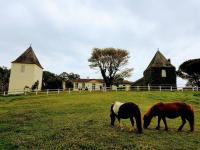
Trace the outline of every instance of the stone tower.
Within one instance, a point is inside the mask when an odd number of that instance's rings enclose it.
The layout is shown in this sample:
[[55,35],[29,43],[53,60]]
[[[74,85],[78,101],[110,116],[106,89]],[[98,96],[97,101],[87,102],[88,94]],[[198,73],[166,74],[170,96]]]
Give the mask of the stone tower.
[[17,59],[12,62],[11,68],[11,72],[9,82],[9,92],[20,92],[24,91],[25,88],[29,88],[31,89],[35,83],[38,83],[37,89],[40,90],[41,88],[42,82],[43,68],[37,58],[31,46],[25,51],[25,52],[20,55]]
[[162,53],[158,50],[147,68],[144,72],[143,74],[144,76],[144,85],[159,86],[171,86],[176,87],[176,69],[171,63],[170,59],[166,59]]

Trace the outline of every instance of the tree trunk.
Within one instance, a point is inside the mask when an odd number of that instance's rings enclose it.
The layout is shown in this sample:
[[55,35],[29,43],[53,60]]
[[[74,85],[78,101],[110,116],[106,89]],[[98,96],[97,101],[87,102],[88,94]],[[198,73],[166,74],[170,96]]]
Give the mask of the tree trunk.
[[110,81],[106,76],[105,71],[101,68],[100,68],[102,76],[106,85],[106,87],[110,87],[111,85]]

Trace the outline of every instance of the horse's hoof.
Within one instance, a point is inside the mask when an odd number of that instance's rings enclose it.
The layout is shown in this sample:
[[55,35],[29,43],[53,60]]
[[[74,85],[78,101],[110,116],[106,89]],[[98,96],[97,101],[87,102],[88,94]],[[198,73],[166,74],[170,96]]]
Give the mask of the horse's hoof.
[[118,128],[121,128],[119,129],[124,128],[124,126],[120,124],[119,126],[118,124]]
[[123,128],[123,126],[119,126],[116,128],[121,129]]
[[139,134],[140,134],[144,133],[141,131],[136,132]]
[[124,129],[125,128],[121,127],[120,130],[123,131]]
[[160,128],[161,127],[156,127],[156,130],[159,130]]

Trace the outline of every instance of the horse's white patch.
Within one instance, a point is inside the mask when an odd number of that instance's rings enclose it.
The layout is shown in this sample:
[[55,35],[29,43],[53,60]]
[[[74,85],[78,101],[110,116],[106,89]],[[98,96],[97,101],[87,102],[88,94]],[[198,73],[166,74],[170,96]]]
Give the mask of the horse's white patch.
[[117,115],[118,115],[118,113],[120,106],[124,104],[124,103],[119,102],[115,102],[113,108],[114,113]]

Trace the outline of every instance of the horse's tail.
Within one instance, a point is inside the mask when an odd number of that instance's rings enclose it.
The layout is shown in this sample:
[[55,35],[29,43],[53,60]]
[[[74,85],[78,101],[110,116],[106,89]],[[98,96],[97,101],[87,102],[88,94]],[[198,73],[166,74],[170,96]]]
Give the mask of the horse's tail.
[[135,116],[137,128],[139,133],[142,133],[142,127],[141,114],[139,107],[138,108],[138,109],[136,117]]
[[190,126],[190,130],[191,132],[194,131],[194,110],[192,106],[193,105],[189,105],[188,119]]

